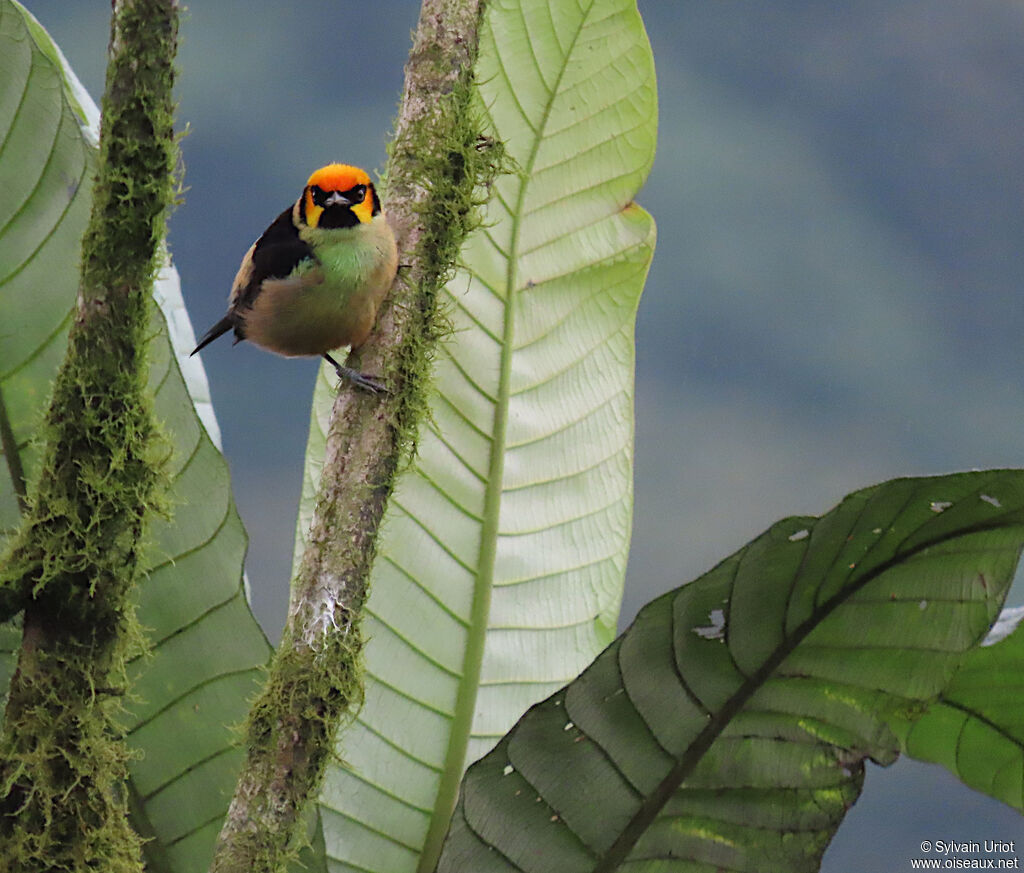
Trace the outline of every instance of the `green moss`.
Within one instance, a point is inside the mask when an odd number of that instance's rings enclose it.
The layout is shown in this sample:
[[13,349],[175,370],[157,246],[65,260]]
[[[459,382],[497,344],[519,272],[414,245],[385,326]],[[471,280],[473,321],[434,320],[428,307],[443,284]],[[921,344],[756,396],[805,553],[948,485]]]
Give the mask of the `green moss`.
[[437,345],[452,334],[452,324],[443,303],[443,288],[454,276],[463,242],[480,223],[479,208],[487,202],[494,179],[511,168],[502,143],[483,134],[483,114],[476,106],[475,86],[471,78],[459,79],[441,103],[442,111],[432,124],[417,126],[412,139],[403,144],[401,154],[391,152],[391,162],[401,161],[403,176],[427,180],[432,195],[416,212],[423,229],[411,259],[417,266],[413,289],[406,304],[413,315],[413,327],[394,360],[396,376],[390,383],[402,386],[394,420],[401,457],[412,459],[419,429],[429,414],[429,380]]
[[177,17],[173,2],[138,0],[122,5],[113,29],[115,51],[108,68],[99,164],[90,222],[83,239],[83,276],[76,316],[49,408],[41,469],[21,527],[0,564],[0,584],[24,603],[23,640],[17,672],[12,680],[0,748],[0,870],[142,871],[138,838],[128,824],[125,786],[127,754],[117,721],[119,702],[126,692],[125,660],[139,649],[141,637],[129,594],[139,575],[139,554],[147,520],[157,507],[165,478],[162,460],[166,453],[156,433],[146,385],[145,353],[152,282],[173,189],[174,148],[171,95]]
[[[283,640],[271,674],[249,714],[246,730],[249,749],[275,750],[269,787],[258,796],[249,798],[253,821],[282,817],[299,824],[308,803],[318,795],[328,760],[331,756],[343,713],[356,710],[362,699],[362,640],[354,634],[325,634],[323,647],[317,650]],[[297,858],[309,839],[303,828],[283,829],[278,837],[261,828],[255,827],[235,836],[232,854],[218,858],[218,871],[279,871]],[[303,783],[301,791],[294,791],[291,779],[297,773],[309,774],[311,781]]]

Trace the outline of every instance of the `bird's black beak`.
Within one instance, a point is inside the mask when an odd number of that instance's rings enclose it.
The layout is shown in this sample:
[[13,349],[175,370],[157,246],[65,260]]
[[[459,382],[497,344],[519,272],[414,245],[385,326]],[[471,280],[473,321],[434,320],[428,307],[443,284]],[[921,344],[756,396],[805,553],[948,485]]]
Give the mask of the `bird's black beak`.
[[325,199],[325,207],[333,206],[338,204],[348,206],[352,205],[352,201],[344,196],[342,193],[335,191],[329,194]]

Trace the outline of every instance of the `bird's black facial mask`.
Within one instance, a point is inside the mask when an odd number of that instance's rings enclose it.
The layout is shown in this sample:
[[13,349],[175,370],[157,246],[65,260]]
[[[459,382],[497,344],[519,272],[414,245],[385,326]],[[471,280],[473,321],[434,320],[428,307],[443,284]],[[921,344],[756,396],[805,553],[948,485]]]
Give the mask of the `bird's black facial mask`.
[[324,229],[347,228],[359,224],[359,218],[352,210],[352,206],[362,203],[366,196],[367,186],[359,184],[344,192],[328,192],[315,185],[310,187],[310,193],[313,205],[323,210],[320,214],[315,226]]

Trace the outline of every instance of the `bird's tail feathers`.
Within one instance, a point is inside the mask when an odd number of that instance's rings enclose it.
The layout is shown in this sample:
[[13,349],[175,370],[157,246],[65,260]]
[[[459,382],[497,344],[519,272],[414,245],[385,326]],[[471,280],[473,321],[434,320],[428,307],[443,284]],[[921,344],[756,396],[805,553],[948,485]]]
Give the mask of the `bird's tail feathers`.
[[221,336],[228,331],[235,327],[235,323],[230,314],[225,316],[212,326],[201,339],[195,348],[190,354],[190,356],[194,355],[206,346]]

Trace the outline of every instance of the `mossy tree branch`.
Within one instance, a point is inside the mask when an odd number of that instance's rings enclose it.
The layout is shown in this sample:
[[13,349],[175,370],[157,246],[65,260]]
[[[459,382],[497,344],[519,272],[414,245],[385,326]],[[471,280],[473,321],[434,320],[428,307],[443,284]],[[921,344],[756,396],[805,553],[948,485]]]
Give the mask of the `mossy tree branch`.
[[0,566],[2,588],[24,606],[23,642],[10,690],[0,745],[0,868],[6,871],[142,871],[139,841],[128,824],[125,785],[127,753],[115,720],[117,700],[125,692],[124,658],[139,635],[129,594],[139,572],[140,541],[164,477],[146,385],[145,355],[152,284],[174,188],[173,86],[178,14],[176,0],[117,0],[114,6],[99,159],[91,216],[82,244],[82,279],[66,357],[57,376],[45,426],[46,443],[38,481],[29,496],[23,522]]
[[293,584],[288,621],[266,685],[253,707],[247,727],[247,758],[216,851],[212,873],[278,871],[293,853],[302,810],[316,795],[341,722],[362,699],[360,618],[379,525],[399,466],[411,449],[425,411],[432,348],[447,331],[437,301],[473,221],[474,209],[501,162],[500,145],[481,136],[479,115],[473,110],[472,80],[483,0],[423,0],[386,176],[385,210],[397,237],[401,269],[369,342],[360,351],[359,369],[383,375],[391,393],[377,398],[345,388],[334,404],[309,542]]

